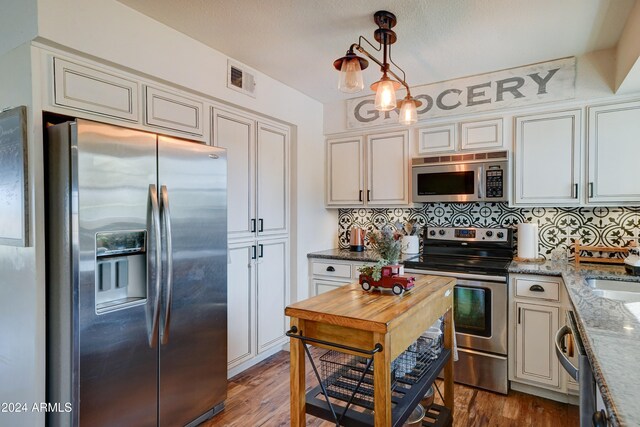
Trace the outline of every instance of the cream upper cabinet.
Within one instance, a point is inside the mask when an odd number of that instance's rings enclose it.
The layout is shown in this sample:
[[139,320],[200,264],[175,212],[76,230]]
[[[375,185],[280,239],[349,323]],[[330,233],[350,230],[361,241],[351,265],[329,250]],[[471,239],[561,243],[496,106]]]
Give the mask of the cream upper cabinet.
[[109,73],[81,65],[58,58],[53,58],[54,78],[54,103],[59,106],[82,110],[100,115],[113,117],[130,121],[138,121],[138,92],[139,84],[134,81]]
[[496,119],[462,122],[460,125],[460,149],[463,151],[473,151],[477,150],[484,151],[494,149],[504,149],[503,138],[503,118]]
[[289,215],[289,131],[284,128],[254,120],[236,113],[215,109],[213,113],[213,139],[214,145],[227,149],[228,167],[228,211],[228,238],[259,238],[263,236],[283,235],[288,233]]
[[204,102],[197,100],[188,98],[152,87],[146,86],[145,124],[156,127],[202,136],[204,131]]
[[588,203],[601,204],[626,204],[640,202],[640,185],[637,177],[638,163],[640,156],[640,102],[630,102],[613,105],[592,106],[588,110]]
[[428,155],[442,153],[448,153],[474,151],[482,151],[504,149],[502,118],[494,119],[472,120],[459,123],[453,123],[423,127],[418,129],[418,141],[417,154],[422,155]]
[[456,124],[445,124],[443,125],[429,126],[418,129],[418,154],[428,154],[452,152],[456,151],[457,129]]
[[359,136],[345,138],[333,139],[327,141],[326,146],[327,172],[326,170],[326,186],[327,204],[335,206],[346,205],[352,206],[359,205],[364,205],[364,138]]
[[366,199],[368,205],[400,205],[409,203],[409,149],[409,143],[408,130],[390,133],[371,135],[367,137],[367,192]]
[[289,152],[289,137],[288,130],[258,121],[256,142],[257,150],[257,232],[259,236],[282,234],[287,233],[288,227],[288,210],[289,202],[288,198],[289,178],[288,172]]
[[242,116],[221,110],[215,110],[213,118],[213,129],[214,145],[225,148],[227,152],[228,172],[228,212],[233,213],[228,215],[228,238],[254,237],[256,231],[255,204],[255,122]]
[[357,136],[327,140],[326,147],[326,202],[328,207],[359,206],[392,206],[407,205],[409,201],[409,134],[407,130],[370,134],[365,137]]
[[581,110],[572,110],[568,111],[522,116],[515,118],[515,137],[514,152],[515,156],[514,177],[515,205],[576,206],[580,204],[580,195],[583,190],[580,185],[581,173]]

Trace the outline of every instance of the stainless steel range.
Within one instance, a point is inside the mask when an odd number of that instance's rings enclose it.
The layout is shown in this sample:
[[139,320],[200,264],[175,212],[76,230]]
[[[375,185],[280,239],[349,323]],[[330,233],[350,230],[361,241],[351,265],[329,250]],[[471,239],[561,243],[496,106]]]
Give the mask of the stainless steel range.
[[457,278],[457,284],[454,290],[454,317],[459,359],[455,364],[455,381],[506,394],[508,390],[507,329],[508,298],[507,293],[507,268],[513,257],[513,233],[511,229],[501,228],[455,228],[431,227],[424,230],[423,241],[423,253],[418,257],[404,262],[405,269],[414,272],[448,276]]

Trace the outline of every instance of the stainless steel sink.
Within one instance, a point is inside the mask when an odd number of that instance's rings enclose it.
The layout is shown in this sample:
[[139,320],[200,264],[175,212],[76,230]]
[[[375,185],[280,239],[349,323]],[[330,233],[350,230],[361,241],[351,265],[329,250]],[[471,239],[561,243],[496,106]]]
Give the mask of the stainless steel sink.
[[640,302],[640,282],[622,281],[602,279],[594,279],[592,278],[587,280],[588,285],[594,289],[594,294],[607,298],[620,301],[629,302]]

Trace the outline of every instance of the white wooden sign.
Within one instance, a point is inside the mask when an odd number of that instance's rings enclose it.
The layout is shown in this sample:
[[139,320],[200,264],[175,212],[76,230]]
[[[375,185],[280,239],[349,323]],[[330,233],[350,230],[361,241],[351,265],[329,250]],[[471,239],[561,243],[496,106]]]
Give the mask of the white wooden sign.
[[[490,111],[575,98],[575,56],[547,62],[430,84],[411,88],[412,95],[423,103],[418,109],[418,120],[486,111]],[[380,112],[374,109],[374,95],[347,100],[347,128],[358,128],[398,122],[398,110],[387,112]]]

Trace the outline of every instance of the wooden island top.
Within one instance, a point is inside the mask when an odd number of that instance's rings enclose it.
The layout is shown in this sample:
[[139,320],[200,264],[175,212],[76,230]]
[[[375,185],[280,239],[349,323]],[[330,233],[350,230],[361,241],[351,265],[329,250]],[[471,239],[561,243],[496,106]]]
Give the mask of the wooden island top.
[[[370,351],[377,345],[382,345],[382,351],[373,354],[374,366],[374,403],[375,407],[374,426],[392,426],[390,364],[397,357],[440,317],[445,315],[445,348],[451,349],[453,340],[452,315],[454,278],[428,275],[412,274],[416,278],[414,288],[397,296],[386,290],[365,291],[356,282],[291,305],[285,309],[285,314],[290,317],[292,329],[304,337]],[[305,413],[305,353],[302,340],[291,338],[291,426],[304,426],[306,422]],[[445,405],[453,412],[453,358],[445,365]],[[336,348],[320,343],[307,341],[308,344],[329,349]],[[347,354],[351,351],[340,349]]]

